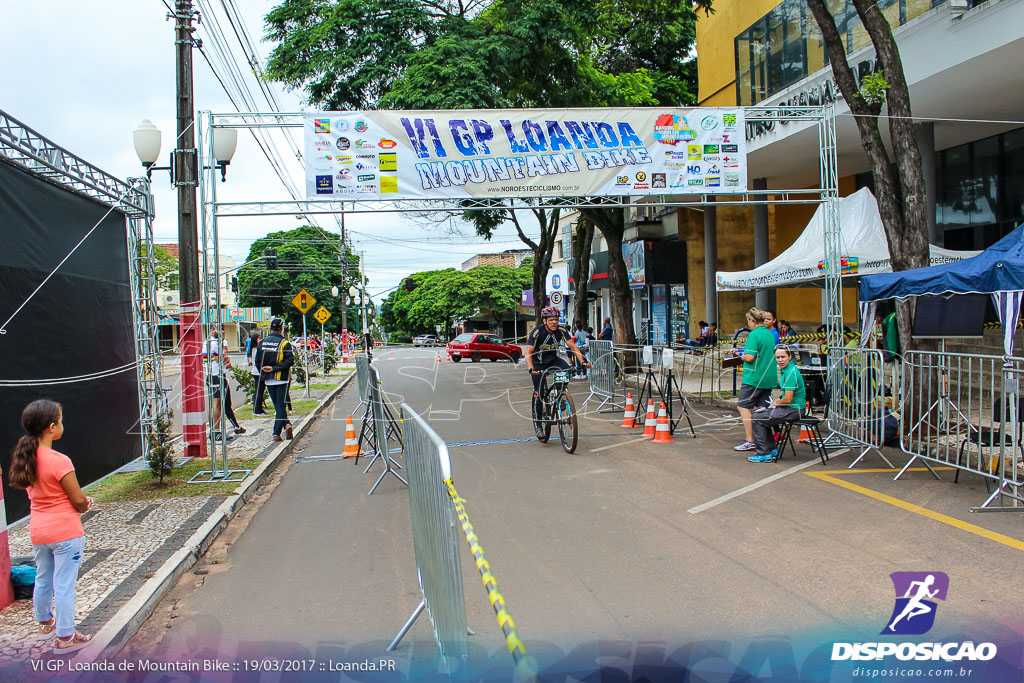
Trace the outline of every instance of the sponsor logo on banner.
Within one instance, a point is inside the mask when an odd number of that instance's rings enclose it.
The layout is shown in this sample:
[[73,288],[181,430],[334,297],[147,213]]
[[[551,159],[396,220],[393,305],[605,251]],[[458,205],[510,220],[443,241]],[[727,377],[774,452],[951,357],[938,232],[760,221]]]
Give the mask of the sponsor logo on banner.
[[716,155],[708,155],[703,157],[703,161],[706,162],[716,162],[720,160],[720,157]]
[[641,183],[646,181],[647,177],[646,173],[641,171],[636,173],[635,176],[636,181]]
[[701,145],[697,144],[692,144],[687,146],[687,160],[701,160],[703,151]]
[[380,187],[380,191],[382,194],[387,193],[398,193],[398,178],[395,176],[385,176],[380,179],[381,184]]
[[720,150],[719,145],[711,144],[704,144],[703,147],[703,155],[715,154],[719,154]]
[[365,132],[368,128],[368,124],[364,121],[360,120],[354,123],[354,130],[360,133]]
[[[840,260],[841,266],[841,273],[844,275],[853,275],[859,273],[859,257],[854,257],[842,256]],[[818,261],[818,276],[823,278],[828,267],[828,259]],[[948,577],[946,580],[948,585]]]
[[325,150],[331,148],[331,142],[327,140],[314,140],[314,148],[318,150]]
[[354,146],[358,149],[376,149],[377,145],[376,144],[363,139],[357,139]]
[[381,138],[378,143],[378,146],[382,149],[392,149],[397,146],[397,142],[393,140],[386,138]]
[[357,180],[361,182],[369,182],[375,180],[376,177],[375,174],[362,174],[357,176]]
[[351,144],[350,140],[346,137],[339,137],[336,142],[336,146],[338,150],[342,151],[346,151],[350,148]]
[[[376,160],[378,155],[374,154],[367,154],[357,154],[356,157],[358,159],[363,159]],[[357,145],[358,148],[358,142]]]
[[351,181],[352,179],[352,172],[348,169],[340,169],[336,176],[337,179],[344,181],[346,180]]
[[678,151],[666,150],[664,154],[666,159],[670,159],[674,160],[681,159],[686,159],[689,153]]
[[339,119],[334,121],[334,128],[336,132],[340,132],[344,131],[348,129],[348,122],[343,119]]
[[329,119],[323,119],[319,118],[314,120],[314,130],[315,134],[329,134],[331,131],[331,125]]
[[315,177],[316,189],[316,194],[333,194],[333,178],[329,175],[318,175]]
[[663,163],[666,168],[681,168],[686,167],[689,163],[682,161],[671,161]]
[[339,155],[335,157],[336,163],[343,165],[352,164],[353,162],[353,157],[346,155]]
[[379,156],[379,169],[382,171],[395,172],[398,170],[397,165],[397,154],[393,152],[391,153],[381,153]]
[[632,186],[634,190],[643,190],[650,189],[649,184],[645,183],[636,183]]
[[711,131],[718,127],[719,124],[716,116],[710,115],[703,118],[701,122],[701,128],[706,131]]
[[722,153],[738,153],[739,149],[737,144],[722,144],[721,149]]
[[657,189],[661,188],[665,188],[667,181],[665,173],[652,173],[652,188]]
[[737,115],[734,113],[725,113],[722,117],[725,130],[730,131],[735,131],[737,123]]
[[357,185],[357,192],[362,193],[375,193],[377,190],[377,185],[372,183],[366,184],[366,183]]
[[630,181],[629,176],[617,176],[616,181],[616,185],[627,185]]
[[[895,602],[891,613],[880,635],[923,635],[933,628],[938,608],[938,601],[945,601],[948,595],[949,579],[945,573],[934,571],[916,572],[895,572],[890,575],[895,591]],[[889,656],[901,661],[935,662],[972,661],[990,661],[997,656],[997,646],[990,642],[946,642],[834,642],[830,658],[834,661],[858,661],[883,660]]]
[[658,116],[654,128],[654,139],[663,144],[674,145],[681,141],[690,141],[696,139],[696,134],[690,127],[685,117],[672,114],[663,114]]
[[703,178],[694,178],[692,179],[688,179],[687,184],[690,186],[703,186],[704,182]]
[[726,186],[732,186],[734,187],[739,185],[739,174],[735,172],[724,172],[723,175],[723,184]]
[[360,162],[356,162],[355,167],[357,171],[375,171],[378,169],[374,165],[366,163]]
[[686,167],[687,173],[694,174],[699,174],[703,172],[702,166],[698,165],[689,165]]
[[720,169],[717,164],[712,164],[707,170],[708,175],[709,174],[718,174],[720,173]]
[[724,143],[728,143],[732,142],[731,137],[729,134],[725,134],[721,136],[721,138],[720,142]]
[[708,176],[704,178],[705,182],[705,186],[710,187],[720,187],[720,176]]

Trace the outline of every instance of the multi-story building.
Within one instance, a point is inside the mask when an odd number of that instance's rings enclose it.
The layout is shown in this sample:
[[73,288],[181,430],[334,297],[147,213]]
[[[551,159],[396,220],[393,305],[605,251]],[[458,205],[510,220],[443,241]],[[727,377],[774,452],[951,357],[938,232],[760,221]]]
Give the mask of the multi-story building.
[[465,272],[475,267],[487,265],[502,266],[518,268],[527,257],[531,257],[534,253],[529,249],[521,250],[508,250],[498,253],[478,254],[473,256],[462,263],[461,270]]
[[[878,4],[894,29],[910,91],[927,184],[931,243],[951,249],[981,249],[991,245],[1024,219],[1024,69],[1024,0],[881,0]],[[699,103],[704,106],[813,104],[836,102],[840,194],[844,196],[871,184],[870,169],[852,118],[834,81],[817,25],[803,0],[716,0],[714,15],[698,19]],[[810,219],[814,206],[780,205],[769,208],[759,235],[755,230],[755,209],[728,206],[728,200],[720,202],[711,225],[688,212],[677,212],[679,239],[686,243],[686,261],[691,308],[695,318],[719,318],[723,331],[742,326],[742,310],[756,301],[754,293],[705,291],[705,269],[732,271],[751,269],[766,259],[755,259],[754,242],[766,240],[768,260],[792,244]],[[748,186],[779,189],[818,187],[817,131],[812,125],[792,123],[784,126],[746,128]],[[874,50],[849,0],[828,0],[858,78],[875,70]],[[758,299],[805,330],[821,321],[821,297],[816,289],[781,289],[763,294]],[[844,318],[856,319],[856,289],[844,288]],[[717,262],[705,264],[705,234],[716,236]]]

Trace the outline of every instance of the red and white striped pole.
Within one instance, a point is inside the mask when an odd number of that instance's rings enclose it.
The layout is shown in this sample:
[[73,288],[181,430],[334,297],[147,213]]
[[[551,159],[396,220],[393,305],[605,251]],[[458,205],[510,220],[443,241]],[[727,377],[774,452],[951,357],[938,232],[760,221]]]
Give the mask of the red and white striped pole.
[[14,601],[13,586],[11,578],[11,561],[5,505],[3,497],[3,487],[0,485],[0,611]]
[[181,408],[185,457],[207,457],[205,392],[201,354],[202,346],[202,327],[199,320],[199,302],[181,303],[180,310],[181,339],[180,344],[182,403]]

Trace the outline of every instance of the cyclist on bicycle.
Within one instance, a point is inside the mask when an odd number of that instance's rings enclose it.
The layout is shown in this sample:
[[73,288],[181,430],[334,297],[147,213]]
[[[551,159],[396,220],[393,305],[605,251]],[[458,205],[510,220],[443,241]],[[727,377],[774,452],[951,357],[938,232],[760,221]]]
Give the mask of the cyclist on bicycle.
[[564,342],[583,367],[589,368],[590,365],[568,331],[558,326],[560,312],[556,307],[548,306],[541,310],[542,324],[531,331],[527,338],[525,356],[526,362],[534,387],[534,400],[538,402],[540,385],[544,373],[550,369],[569,370],[569,365],[556,354],[559,346]]

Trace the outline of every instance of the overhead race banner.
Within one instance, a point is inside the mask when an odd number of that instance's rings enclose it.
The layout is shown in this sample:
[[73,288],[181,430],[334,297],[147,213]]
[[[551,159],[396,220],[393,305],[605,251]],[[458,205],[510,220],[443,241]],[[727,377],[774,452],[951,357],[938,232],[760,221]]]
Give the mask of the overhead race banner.
[[598,109],[556,109],[330,112],[305,114],[304,131],[307,198],[344,200],[455,199],[495,197],[624,196],[741,192],[747,190],[743,108],[602,108]]

